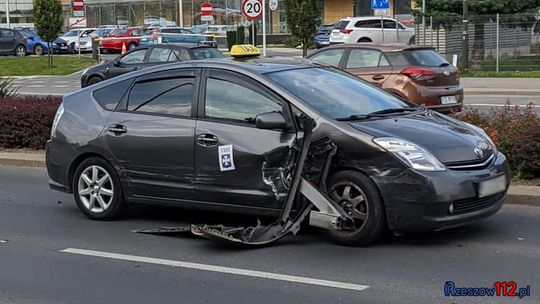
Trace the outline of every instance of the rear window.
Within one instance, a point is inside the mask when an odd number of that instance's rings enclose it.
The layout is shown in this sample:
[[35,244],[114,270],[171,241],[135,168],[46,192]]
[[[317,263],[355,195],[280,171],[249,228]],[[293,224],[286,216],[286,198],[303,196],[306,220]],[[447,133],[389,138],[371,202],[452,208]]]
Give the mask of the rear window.
[[134,79],[128,79],[97,90],[93,92],[93,96],[96,101],[105,109],[110,110],[114,110],[130,86]]
[[437,67],[446,66],[450,64],[434,50],[426,49],[420,50],[406,50],[398,52],[387,52],[386,55],[388,59],[393,66],[405,66],[409,65],[431,67]]
[[335,25],[334,29],[339,29],[337,30],[345,29],[350,22],[351,21],[346,20],[342,20],[340,21]]

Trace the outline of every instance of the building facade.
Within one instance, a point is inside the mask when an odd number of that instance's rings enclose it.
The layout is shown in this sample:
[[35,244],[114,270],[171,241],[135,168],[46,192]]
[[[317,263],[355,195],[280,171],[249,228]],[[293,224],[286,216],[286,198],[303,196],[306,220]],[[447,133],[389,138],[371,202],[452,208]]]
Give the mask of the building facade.
[[[213,24],[220,25],[241,25],[246,23],[241,11],[242,0],[85,0],[85,10],[86,24],[89,28],[104,25],[139,26],[154,25],[170,26],[175,25],[188,27],[205,24],[201,19],[200,7],[203,2],[212,2],[214,10],[214,19]],[[365,16],[382,13],[371,10],[371,0],[319,0],[319,5],[324,23],[333,23],[344,17]],[[6,26],[6,4],[9,3],[10,13],[10,27],[31,27],[33,20],[33,9],[32,0],[0,0],[0,26]],[[284,4],[285,0],[279,0],[277,10],[273,11],[267,8],[267,32],[272,33],[287,33]],[[381,12],[386,15],[395,17],[401,20],[410,20],[411,0],[389,0],[391,9]],[[61,0],[64,8],[65,27],[70,27],[70,18],[74,18],[71,0]]]

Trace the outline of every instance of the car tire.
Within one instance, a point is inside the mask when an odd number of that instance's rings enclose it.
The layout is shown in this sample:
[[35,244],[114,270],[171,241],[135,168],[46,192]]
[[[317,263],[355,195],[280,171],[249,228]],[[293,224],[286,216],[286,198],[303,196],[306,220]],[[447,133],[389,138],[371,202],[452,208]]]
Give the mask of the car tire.
[[75,54],[76,53],[75,48],[75,44],[74,42],[69,45],[68,53],[73,54]]
[[36,44],[34,47],[33,53],[38,56],[40,56],[44,54],[44,47],[40,44]]
[[137,44],[132,42],[130,43],[129,44],[127,48],[128,51],[133,49],[133,48],[137,47]]
[[98,76],[92,76],[87,82],[87,86],[90,86],[103,81],[104,79],[102,77]]
[[411,45],[415,45],[416,43],[416,41],[415,36],[412,36],[409,41],[408,44]]
[[120,181],[117,172],[111,164],[102,158],[96,157],[92,157],[83,161],[78,167],[75,172],[72,183],[73,194],[78,207],[88,218],[95,220],[112,220],[118,218],[126,210],[127,206],[124,201]]
[[23,45],[19,45],[15,48],[14,52],[14,55],[18,57],[22,57],[26,56],[26,47]]
[[385,211],[382,199],[376,186],[368,177],[361,173],[354,171],[347,170],[333,174],[327,181],[328,196],[340,206],[348,214],[355,220],[355,228],[351,231],[346,231],[328,230],[327,233],[331,241],[337,244],[351,246],[363,246],[372,243],[380,238],[386,228],[386,218]]
[[373,41],[369,38],[365,37],[361,38],[356,42],[361,43],[368,43]]

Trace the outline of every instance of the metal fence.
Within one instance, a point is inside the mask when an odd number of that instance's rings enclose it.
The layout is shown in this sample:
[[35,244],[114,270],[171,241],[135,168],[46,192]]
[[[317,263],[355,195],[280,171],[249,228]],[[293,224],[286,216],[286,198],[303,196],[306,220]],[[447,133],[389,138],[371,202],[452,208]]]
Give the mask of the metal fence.
[[[469,38],[469,70],[474,71],[523,71],[540,70],[540,14],[524,14],[502,15],[491,15],[470,16],[467,33]],[[463,55],[463,21],[460,16],[455,18],[449,17],[442,18],[428,17],[425,28],[420,23],[415,30],[416,43],[420,45],[428,45],[434,47],[450,61],[458,57],[460,62]]]

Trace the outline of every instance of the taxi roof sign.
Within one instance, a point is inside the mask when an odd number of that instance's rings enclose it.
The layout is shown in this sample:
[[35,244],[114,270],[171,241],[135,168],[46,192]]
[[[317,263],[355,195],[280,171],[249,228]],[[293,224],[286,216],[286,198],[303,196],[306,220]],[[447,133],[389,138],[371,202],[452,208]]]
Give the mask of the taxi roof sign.
[[230,53],[232,57],[236,58],[245,57],[253,57],[260,56],[261,54],[261,50],[256,47],[252,45],[248,44],[243,44],[241,45],[236,45],[232,46],[231,51]]

